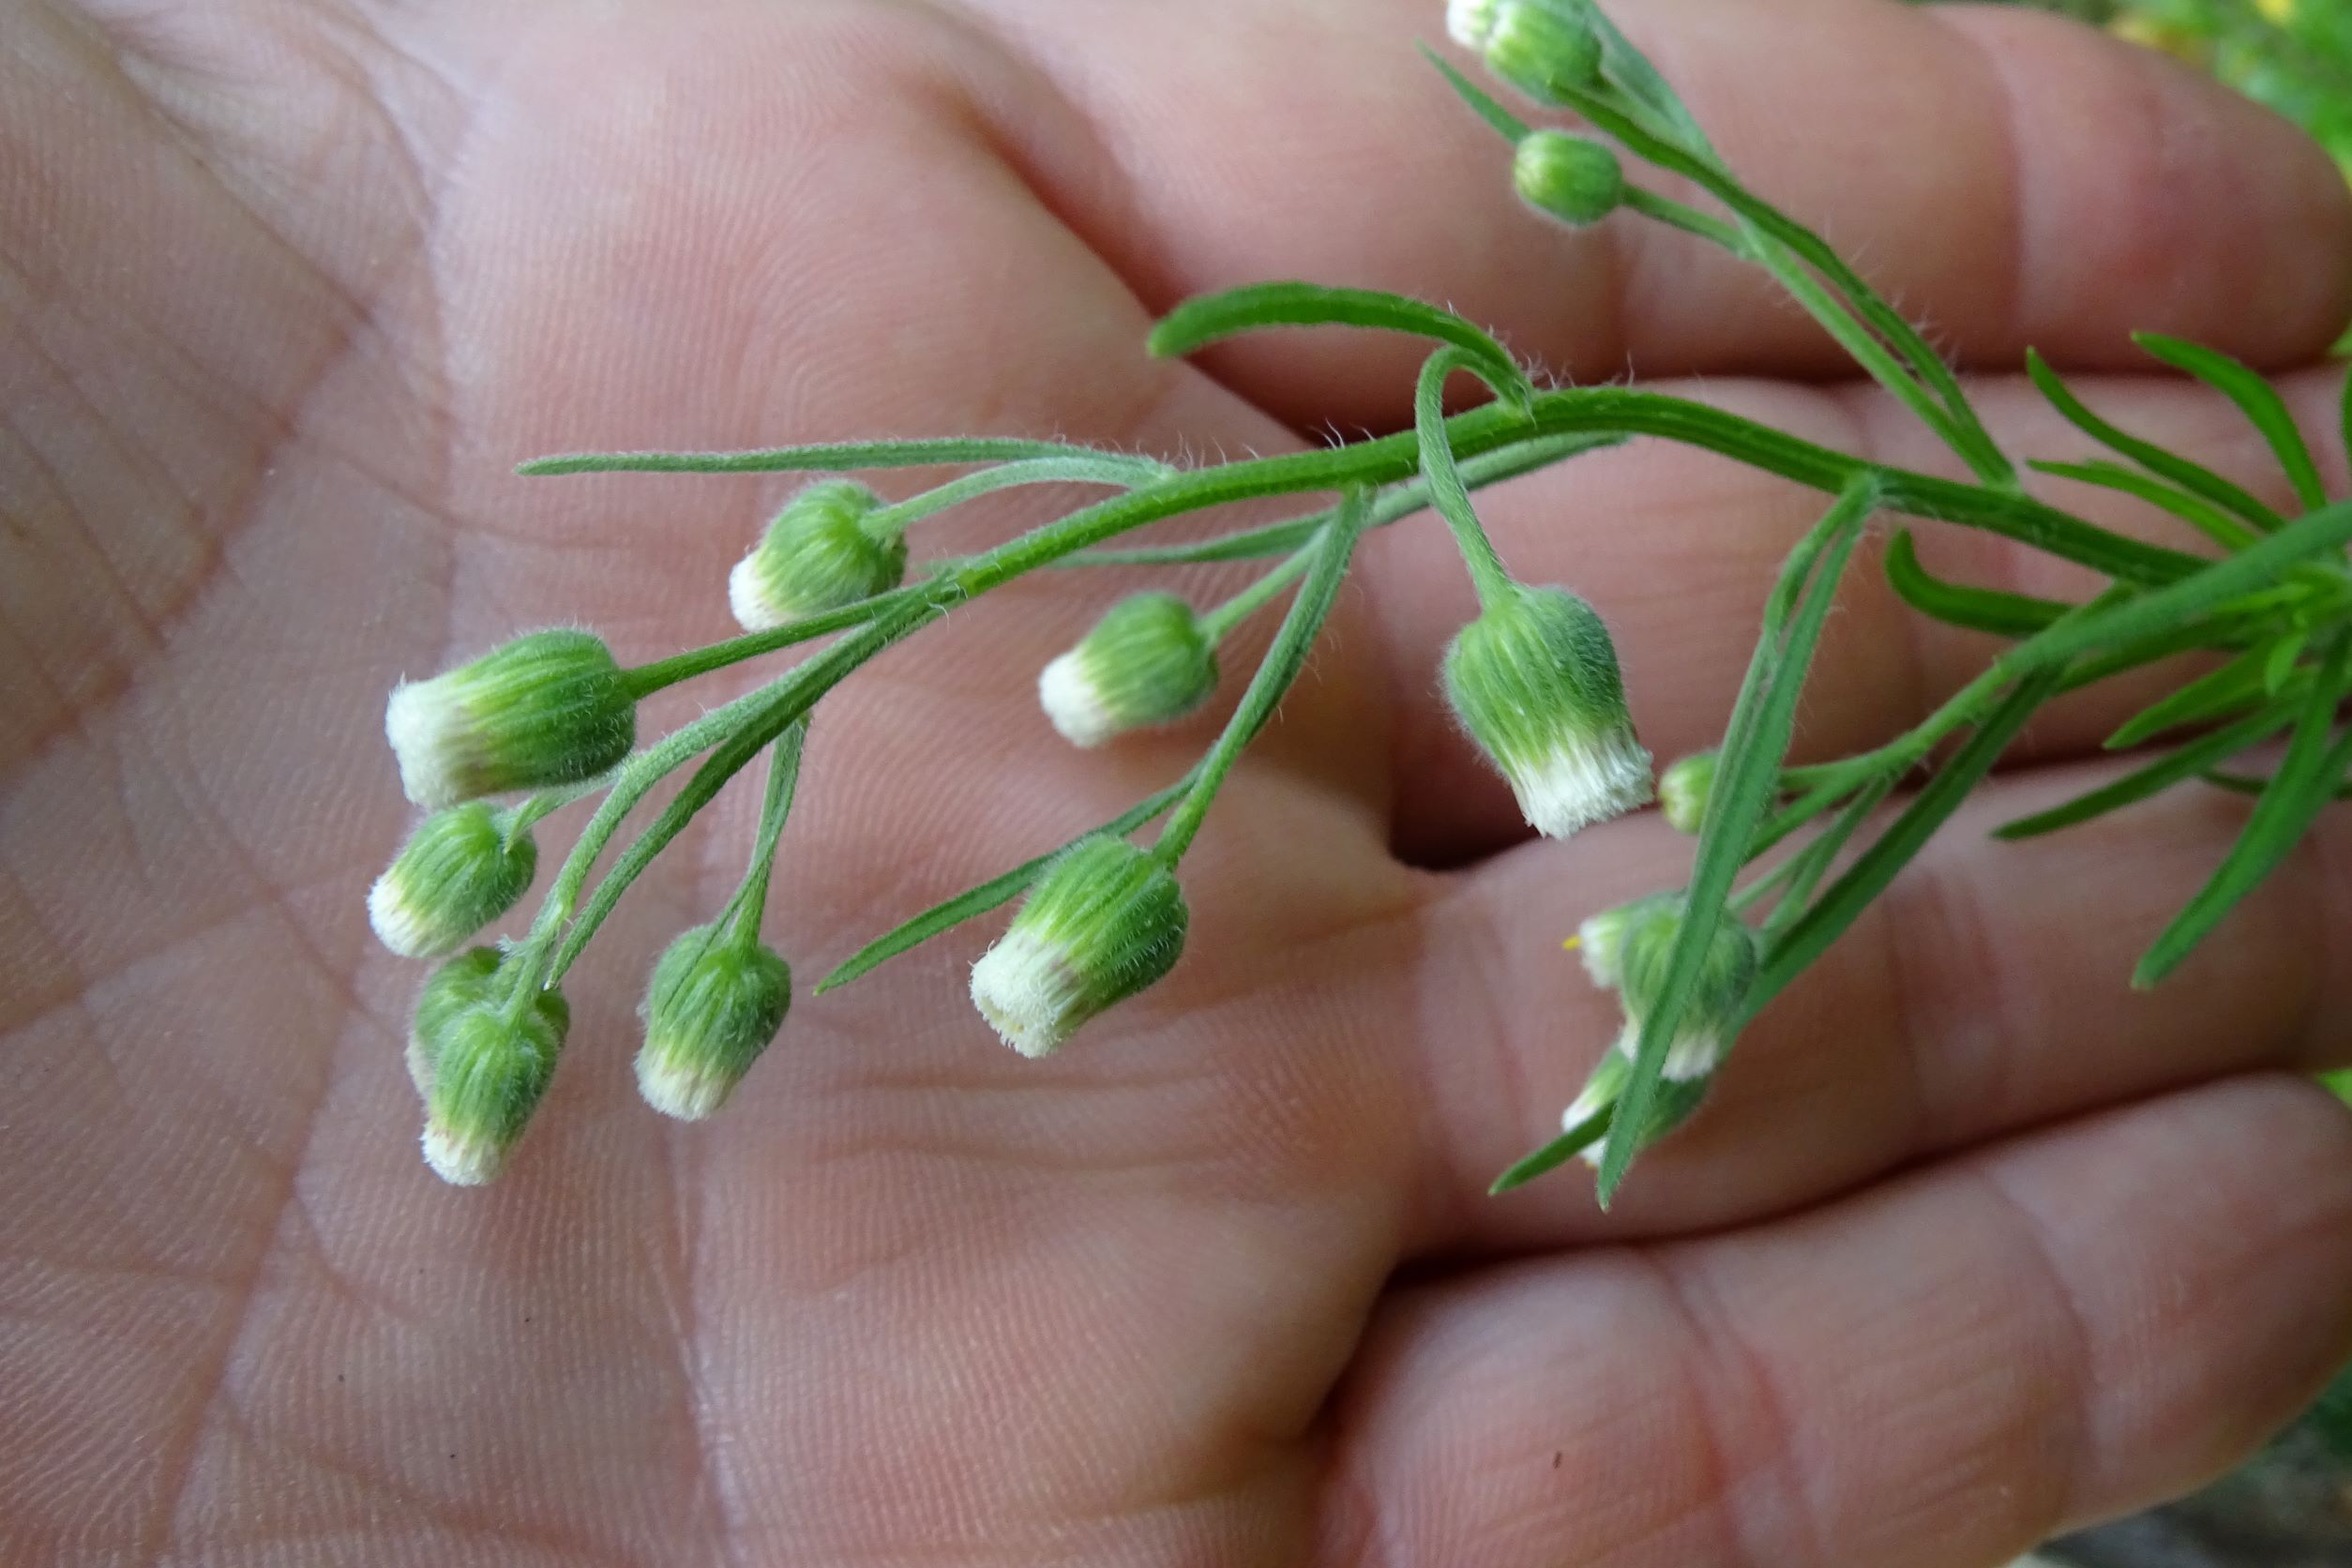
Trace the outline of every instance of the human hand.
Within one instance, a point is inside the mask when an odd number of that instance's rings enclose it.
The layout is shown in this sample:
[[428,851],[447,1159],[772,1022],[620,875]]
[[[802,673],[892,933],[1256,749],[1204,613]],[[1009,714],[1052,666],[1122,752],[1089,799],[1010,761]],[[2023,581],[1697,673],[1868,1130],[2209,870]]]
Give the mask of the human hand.
[[[2344,1356],[2352,1294],[2352,1127],[2294,1072],[2350,1056],[2339,826],[2154,998],[2123,989],[2132,957],[2227,845],[2241,806],[2181,795],[2020,853],[1956,832],[1746,1037],[1700,1120],[1650,1154],[1609,1214],[1567,1176],[1490,1202],[1485,1181],[1552,1124],[1617,1021],[1558,943],[1584,913],[1680,879],[1689,848],[1648,817],[1536,845],[1441,713],[1433,667],[1471,596],[1433,527],[1376,535],[1326,650],[1231,787],[1185,867],[1197,939],[1175,976],[1043,1064],[1003,1052],[963,1003],[972,932],[799,1010],[723,1117],[682,1128],[637,1103],[626,1063],[644,966],[731,883],[745,807],[643,881],[579,972],[568,1059],[505,1181],[461,1193],[424,1170],[400,1045],[418,972],[371,946],[360,901],[407,823],[378,732],[385,689],[529,625],[579,617],[641,659],[725,634],[724,576],[783,487],[746,478],[514,479],[517,459],[577,446],[721,446],[938,431],[1052,434],[1160,452],[1297,446],[1319,422],[1402,424],[1410,351],[1345,336],[1235,346],[1189,368],[1142,357],[1147,321],[1182,294],[1269,276],[1366,284],[1439,297],[1588,380],[1635,369],[1830,444],[1929,467],[1937,458],[1875,394],[1819,382],[1836,362],[1758,277],[1638,228],[1563,235],[1515,209],[1500,150],[1410,52],[1440,21],[1431,4],[346,4],[23,7],[0,84],[8,291],[3,764],[0,1561],[467,1562],[1992,1564],[2058,1526],[2179,1489],[2241,1454]],[[2352,219],[2331,171],[2275,123],[2151,57],[2026,14],[1915,12],[1868,0],[1659,1],[1627,14],[1741,171],[1938,324],[2013,449],[2065,456],[2073,438],[2008,371],[2029,340],[2080,371],[2137,369],[2126,329],[2161,327],[2285,369],[2317,355],[2344,313]],[[1018,582],[857,679],[818,719],[770,925],[807,979],[866,935],[1107,815],[1183,768],[1196,732],[1071,756],[1034,710],[1030,676],[1108,601],[1089,575]],[[1490,492],[1481,505],[1521,577],[1574,583],[1613,619],[1645,739],[1669,758],[1719,732],[1774,565],[1818,502],[1711,458],[1638,445]],[[1826,648],[1803,743],[1824,755],[1883,739],[1974,672],[1985,648],[1907,620],[1862,572]],[[2259,448],[2194,388],[2084,375],[2100,405],[2257,485]],[[2061,708],[1969,817],[1980,827],[2068,792],[2128,692]],[[1936,537],[1940,566],[2046,587],[2048,566],[1983,539]],[[1007,501],[926,536],[956,550],[1034,514]],[[2334,378],[2281,381],[2322,428]]]

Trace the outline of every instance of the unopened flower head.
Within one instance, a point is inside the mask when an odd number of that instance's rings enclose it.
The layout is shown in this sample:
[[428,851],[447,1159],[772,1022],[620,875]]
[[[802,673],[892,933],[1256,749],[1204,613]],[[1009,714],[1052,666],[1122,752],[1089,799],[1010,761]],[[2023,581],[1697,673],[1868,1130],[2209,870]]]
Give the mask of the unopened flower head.
[[1465,728],[1507,778],[1528,822],[1545,836],[1560,837],[1645,805],[1651,795],[1651,758],[1635,738],[1612,642],[1598,616],[1583,600],[1559,588],[1520,588],[1489,607],[1458,635],[1444,658],[1444,678],[1449,700]]
[[1492,35],[1497,14],[1503,0],[1448,0],[1446,26],[1449,36],[1464,48],[1483,52]]
[[1093,746],[1129,730],[1172,722],[1198,709],[1214,693],[1218,676],[1214,643],[1189,602],[1174,595],[1153,592],[1134,595],[1113,606],[1075,647],[1048,663],[1039,678],[1039,701],[1056,730],[1075,746]]
[[435,812],[419,824],[397,856],[371,887],[368,900],[370,925],[386,948],[405,957],[432,957],[450,953],[512,908],[531,883],[536,862],[535,843],[526,829],[509,834],[505,814],[477,800]]
[[1658,793],[1662,813],[1672,827],[1684,834],[1696,835],[1700,831],[1717,772],[1719,754],[1713,749],[1686,755],[1666,768],[1658,778]]
[[452,1014],[441,1027],[432,1063],[427,1123],[422,1141],[425,1158],[435,1173],[453,1184],[475,1186],[498,1177],[550,1082],[569,1022],[569,1008],[558,991],[541,988],[510,1018],[511,976],[493,974],[485,999]]
[[[1632,1063],[1620,1050],[1613,1048],[1603,1054],[1576,1098],[1563,1111],[1561,1124],[1563,1133],[1576,1132],[1605,1111],[1619,1111],[1632,1077]],[[1686,1122],[1705,1097],[1705,1082],[1661,1081],[1653,1094],[1644,1131],[1636,1142],[1636,1152],[1649,1147]],[[1578,1151],[1579,1157],[1596,1169],[1603,1164],[1608,1138],[1602,1137],[1594,1138]]]
[[1567,93],[1591,89],[1600,83],[1603,46],[1585,19],[1561,0],[1502,0],[1494,6],[1483,47],[1485,63],[1494,75],[1539,103],[1556,106],[1567,103]]
[[482,795],[578,782],[602,773],[626,758],[635,742],[635,703],[605,642],[583,630],[553,629],[523,635],[475,661],[427,681],[400,685],[387,703],[385,726],[410,800],[434,809]]
[[[1758,945],[1754,929],[1728,912],[1717,923],[1693,991],[1683,1008],[1663,1068],[1666,1078],[1680,1082],[1701,1081],[1715,1071],[1729,1049],[1741,1007],[1758,969]],[[1629,1057],[1636,1055],[1645,1023],[1665,993],[1672,951],[1684,917],[1682,901],[1678,898],[1659,901],[1626,931],[1621,957],[1621,988],[1626,1018],[1618,1048]]]
[[1606,219],[1622,202],[1624,188],[1622,170],[1613,151],[1597,143],[1550,128],[1532,130],[1518,143],[1513,164],[1514,185],[1522,199],[1537,210],[1572,226],[1585,226]]
[[430,1097],[444,1033],[453,1018],[489,999],[492,980],[502,961],[498,949],[478,945],[435,967],[420,989],[413,1010],[406,1048],[406,1065],[419,1095]]
[[778,1033],[790,1006],[792,985],[790,967],[779,954],[755,942],[734,940],[724,923],[692,928],[674,940],[656,963],[641,1010],[647,1032],[635,1063],[641,1095],[656,1110],[685,1120],[700,1120],[716,1111]]
[[1099,835],[1078,841],[1048,864],[1005,934],[972,968],[972,995],[977,1009],[1013,1049],[1032,1058],[1050,1053],[1089,1019],[1163,978],[1182,954],[1188,923],[1187,907],[1172,872],[1158,858],[1121,838]]
[[758,546],[736,565],[729,577],[730,601],[735,619],[748,631],[761,631],[836,610],[901,585],[909,551],[902,536],[875,531],[867,524],[881,500],[869,488],[852,480],[827,480],[807,486],[792,498],[770,523]]
[[1581,923],[1574,944],[1593,984],[1603,989],[1614,989],[1621,981],[1623,953],[1628,933],[1661,909],[1673,903],[1673,895],[1654,895],[1596,912]]

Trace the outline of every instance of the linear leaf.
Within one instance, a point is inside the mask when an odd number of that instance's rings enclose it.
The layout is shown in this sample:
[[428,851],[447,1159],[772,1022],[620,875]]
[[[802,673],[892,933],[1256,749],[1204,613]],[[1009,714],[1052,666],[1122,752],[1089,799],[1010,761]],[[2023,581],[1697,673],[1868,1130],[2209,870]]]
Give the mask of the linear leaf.
[[1920,564],[1910,530],[1898,530],[1889,543],[1883,567],[1898,596],[1912,608],[1948,625],[2014,638],[2026,638],[2049,626],[2073,607],[2060,602],[1950,582],[1933,576]]
[[2155,474],[2245,520],[2261,533],[2274,532],[2284,520],[2243,489],[2206,468],[2165,448],[2131,436],[2101,418],[2077,399],[2037,351],[2028,349],[2027,358],[2028,374],[2057,411],[2092,437]]
[[611,472],[709,473],[813,471],[842,473],[894,468],[1001,462],[1045,457],[1084,456],[1116,458],[1123,455],[1056,442],[1008,438],[928,438],[838,444],[825,444],[730,452],[611,452],[560,454],[519,463],[515,473],[528,477]]
[[2277,703],[2231,726],[2191,742],[2152,763],[2055,808],[2016,820],[1996,830],[1994,837],[2006,840],[2025,839],[2080,823],[2144,800],[2208,771],[2235,754],[2259,743],[2293,720],[2296,703]]
[[2036,472],[2127,494],[2157,507],[2183,520],[2209,538],[2229,550],[2242,549],[2259,535],[2223,509],[2160,478],[2103,458],[2085,462],[2029,461],[2028,466]]
[[1606,1136],[1615,1108],[1606,1107],[1598,1112],[1512,1165],[1494,1180],[1488,1194],[1495,1197],[1522,1185],[1560,1167]]
[[1525,373],[1499,341],[1467,320],[1425,302],[1393,294],[1294,281],[1255,283],[1183,301],[1158,322],[1146,342],[1150,353],[1157,357],[1182,357],[1226,338],[1273,327],[1344,324],[1406,334],[1455,345],[1477,362],[1481,373],[1503,394],[1523,400],[1531,389]]
[[1529,134],[1530,128],[1496,98],[1479,86],[1452,64],[1425,44],[1420,46],[1420,52],[1440,72],[1467,105],[1501,136],[1515,144]]
[[2157,359],[2203,381],[2231,400],[2269,444],[2305,511],[2326,505],[2325,489],[2297,422],[2281,397],[2267,380],[2239,360],[2212,349],[2163,334],[2143,331],[2133,334],[2135,343]]
[[2285,755],[2224,862],[2145,954],[2132,977],[2134,988],[2148,988],[2168,976],[2248,894],[2274,870],[2301,839],[2352,761],[2352,731],[2330,746],[2329,733],[2345,690],[2347,663],[2352,663],[2352,639],[2332,649],[2318,680],[2307,695]]
[[2250,651],[2147,706],[2117,729],[2103,743],[2103,749],[2127,750],[2166,731],[2224,717],[2265,696],[2265,657]]
[[1766,622],[1726,731],[1702,824],[1681,922],[1666,963],[1663,993],[1645,1017],[1632,1073],[1621,1098],[1599,1173],[1599,1199],[1605,1208],[1613,1199],[1650,1123],[1666,1056],[1722,920],[1735,919],[1726,903],[1777,788],[1810,664],[1847,565],[1880,499],[1876,481],[1864,476],[1849,487],[1791,558],[1767,608]]
[[[818,995],[855,980],[892,958],[957,926],[1002,906],[1025,891],[1048,863],[1068,847],[1064,845],[936,905],[870,942],[837,966],[816,986]],[[1104,835],[1123,837],[1153,820],[1174,805],[1191,784],[1193,776],[1189,774],[1082,837]]]

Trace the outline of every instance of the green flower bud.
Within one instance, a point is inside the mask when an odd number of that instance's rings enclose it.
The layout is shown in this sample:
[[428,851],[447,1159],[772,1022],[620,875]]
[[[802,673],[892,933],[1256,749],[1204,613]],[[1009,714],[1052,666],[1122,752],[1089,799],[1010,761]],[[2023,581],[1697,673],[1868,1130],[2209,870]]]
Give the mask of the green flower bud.
[[1012,1048],[1032,1059],[1051,1053],[1086,1021],[1163,978],[1182,954],[1187,928],[1187,909],[1175,877],[1158,858],[1121,838],[1098,835],[1078,841],[1046,867],[1005,935],[972,967],[972,996],[980,1012]]
[[[1700,1081],[1712,1075],[1728,1051],[1738,1017],[1758,968],[1758,943],[1754,930],[1737,917],[1727,916],[1717,924],[1694,991],[1683,1009],[1663,1069],[1666,1079],[1678,1082]],[[1637,1053],[1644,1022],[1663,996],[1672,950],[1684,914],[1681,898],[1658,901],[1625,932],[1621,959],[1621,987],[1627,1019],[1617,1048],[1630,1058]]]
[[1449,6],[1449,30],[1457,40],[1481,52],[1492,73],[1538,102],[1557,106],[1566,103],[1568,92],[1591,89],[1600,83],[1602,45],[1583,18],[1558,0],[1457,0]]
[[1651,758],[1636,740],[1611,640],[1597,615],[1583,600],[1559,588],[1519,588],[1464,628],[1444,656],[1444,680],[1449,698],[1463,726],[1507,778],[1530,824],[1557,838],[1645,805],[1651,794]]
[[1172,722],[1198,709],[1214,693],[1219,674],[1213,643],[1190,604],[1167,593],[1141,593],[1115,604],[1075,647],[1048,663],[1039,678],[1040,701],[1055,729],[1073,745],[1089,748],[1129,730]]
[[582,630],[556,629],[526,634],[468,664],[427,681],[400,685],[387,703],[385,726],[409,799],[430,809],[482,795],[578,782],[606,771],[627,756],[635,741],[635,706],[621,672],[602,641]]
[[1696,836],[1700,830],[1718,767],[1718,752],[1710,750],[1684,756],[1666,769],[1658,779],[1658,792],[1663,814],[1670,825],[1680,832]]
[[[1561,1121],[1562,1132],[1576,1131],[1604,1110],[1619,1107],[1632,1076],[1632,1063],[1620,1051],[1614,1048],[1605,1053],[1577,1097],[1564,1110]],[[1686,1122],[1703,1101],[1707,1085],[1703,1082],[1683,1082],[1661,1081],[1652,1096],[1646,1127],[1636,1142],[1636,1152],[1649,1148]],[[1578,1152],[1580,1159],[1596,1169],[1603,1164],[1607,1139],[1595,1139]]]
[[1492,35],[1497,13],[1502,0],[1448,0],[1446,26],[1449,36],[1464,48],[1483,53]]
[[1603,989],[1615,989],[1621,982],[1623,951],[1627,934],[1663,906],[1674,902],[1673,895],[1654,895],[1591,914],[1580,925],[1577,935],[1567,944],[1576,949],[1593,984]]
[[422,1141],[425,1158],[435,1173],[455,1185],[480,1185],[497,1178],[548,1086],[569,1023],[569,1008],[559,991],[550,988],[534,994],[517,1021],[507,1019],[510,976],[493,974],[487,982],[484,999],[451,1014],[442,1024],[431,1063],[427,1123]]
[[450,1020],[461,1012],[486,1001],[502,958],[497,948],[478,945],[436,967],[420,988],[413,1012],[406,1048],[407,1069],[419,1094],[430,1097],[442,1040]]
[[636,1074],[643,1099],[657,1111],[685,1120],[698,1120],[716,1113],[779,1031],[790,1005],[792,988],[790,967],[781,956],[758,942],[731,941],[722,924],[694,927],[674,940],[656,963],[641,1013],[646,1026],[645,1038],[636,1059]]
[[535,843],[526,829],[507,841],[504,814],[480,802],[468,802],[432,814],[422,822],[369,891],[368,904],[371,927],[385,947],[405,957],[435,957],[451,952],[512,908],[531,883],[536,862]]
[[812,483],[794,495],[769,524],[759,545],[734,566],[728,581],[733,616],[748,631],[760,631],[832,611],[901,585],[909,554],[903,536],[876,535],[865,521],[882,505],[869,488],[850,479]]
[[1593,224],[1608,217],[1622,201],[1624,183],[1621,168],[1613,151],[1594,142],[1549,128],[1531,131],[1519,142],[1514,159],[1514,183],[1521,198],[1534,208],[1574,227]]

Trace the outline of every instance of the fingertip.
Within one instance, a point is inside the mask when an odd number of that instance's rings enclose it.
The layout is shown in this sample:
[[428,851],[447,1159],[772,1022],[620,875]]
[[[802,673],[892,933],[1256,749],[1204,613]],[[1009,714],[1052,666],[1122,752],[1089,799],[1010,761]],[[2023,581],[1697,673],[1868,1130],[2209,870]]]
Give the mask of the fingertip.
[[2352,317],[2352,188],[2335,163],[2293,123],[2169,56],[2065,20],[2012,7],[1950,6],[1926,13],[1974,47],[1999,85],[2009,125],[2015,324],[2066,363],[2084,368],[2148,368],[2129,336],[2134,330],[2159,330],[2212,345],[2266,367],[2292,366],[2325,353]]

